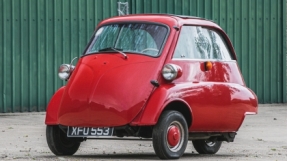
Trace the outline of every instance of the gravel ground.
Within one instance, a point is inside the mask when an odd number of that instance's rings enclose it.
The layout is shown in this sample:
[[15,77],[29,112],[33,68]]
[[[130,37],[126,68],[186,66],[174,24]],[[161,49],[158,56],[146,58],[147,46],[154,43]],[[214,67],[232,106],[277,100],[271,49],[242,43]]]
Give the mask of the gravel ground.
[[[26,113],[0,114],[0,160],[86,160],[159,160],[154,153],[151,140],[89,140],[82,143],[80,148],[75,155],[67,157],[58,157],[52,154],[47,145],[45,135],[45,125],[44,123],[45,115],[44,111],[39,113]],[[259,115],[249,116],[246,118],[233,143],[223,143],[221,148],[217,154],[213,155],[199,155],[194,149],[190,141],[185,153],[179,160],[225,161],[233,160],[248,161],[260,160],[265,161],[287,161],[287,104],[271,105],[259,105]]]

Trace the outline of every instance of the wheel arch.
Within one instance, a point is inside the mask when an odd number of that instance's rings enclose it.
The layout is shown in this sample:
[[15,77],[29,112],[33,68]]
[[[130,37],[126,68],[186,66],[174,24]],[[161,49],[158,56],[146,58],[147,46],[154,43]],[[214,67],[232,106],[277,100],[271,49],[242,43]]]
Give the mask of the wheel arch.
[[65,86],[64,86],[60,88],[59,88],[52,97],[47,107],[46,112],[45,124],[48,125],[57,125],[58,123],[58,114],[59,108],[62,98],[65,88]]
[[167,103],[164,107],[160,115],[159,116],[165,111],[170,110],[172,110],[180,112],[184,117],[187,123],[189,129],[192,124],[192,117],[193,119],[191,107],[189,106],[188,105],[184,100],[176,99],[178,100],[174,100]]
[[178,111],[183,114],[186,120],[189,127],[191,126],[193,118],[192,113],[192,109],[186,101],[181,95],[176,94],[178,89],[177,86],[165,85],[163,85],[158,88],[157,88],[148,101],[147,104],[139,114],[130,124],[130,125],[135,126],[144,126],[151,125],[151,126],[155,125],[158,121],[160,117],[165,110],[173,110]]

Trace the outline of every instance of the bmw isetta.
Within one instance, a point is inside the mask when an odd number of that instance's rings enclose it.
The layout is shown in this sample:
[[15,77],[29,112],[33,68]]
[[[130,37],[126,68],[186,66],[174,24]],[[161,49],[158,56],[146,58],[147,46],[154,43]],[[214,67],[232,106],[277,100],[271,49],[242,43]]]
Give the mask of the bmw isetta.
[[256,95],[246,86],[237,63],[235,51],[226,33],[214,22],[201,18],[196,17],[164,14],[137,14],[110,18],[100,22],[85,50],[75,66],[71,64],[62,64],[58,70],[59,78],[68,81],[66,85],[57,90],[49,102],[46,113],[46,137],[49,148],[56,155],[73,155],[78,149],[82,141],[95,137],[128,137],[151,138],[156,155],[162,159],[176,159],[181,157],[185,151],[189,140],[199,154],[215,154],[220,148],[223,141],[233,142],[236,134],[247,115],[257,114],[258,104]]

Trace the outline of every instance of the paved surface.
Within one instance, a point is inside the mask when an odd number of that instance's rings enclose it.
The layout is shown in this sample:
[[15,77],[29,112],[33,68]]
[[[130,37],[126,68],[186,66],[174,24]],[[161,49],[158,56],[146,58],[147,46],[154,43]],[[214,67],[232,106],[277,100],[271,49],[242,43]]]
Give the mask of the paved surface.
[[[45,113],[32,113],[0,114],[0,160],[159,160],[156,156],[153,150],[152,143],[150,140],[123,140],[90,140],[83,142],[79,150],[74,156],[66,157],[57,157],[51,153],[47,145],[45,135],[45,127],[44,123]],[[180,160],[224,161],[236,160],[243,161],[255,161],[259,160],[266,161],[287,161],[287,104],[282,104],[278,105],[260,105],[259,110],[259,114],[254,116],[248,116],[240,129],[233,143],[224,143],[218,153],[214,155],[201,155],[197,154],[190,141],[184,155]]]

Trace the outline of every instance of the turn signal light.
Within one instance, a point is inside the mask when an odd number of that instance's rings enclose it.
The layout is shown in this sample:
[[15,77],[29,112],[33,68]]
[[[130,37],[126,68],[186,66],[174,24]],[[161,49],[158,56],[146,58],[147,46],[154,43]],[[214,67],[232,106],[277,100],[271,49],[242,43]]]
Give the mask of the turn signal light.
[[205,62],[204,63],[205,71],[208,71],[212,69],[212,63],[209,61]]

